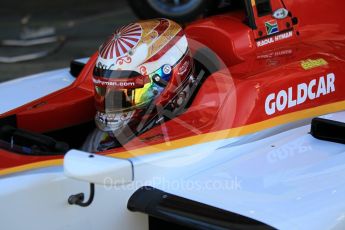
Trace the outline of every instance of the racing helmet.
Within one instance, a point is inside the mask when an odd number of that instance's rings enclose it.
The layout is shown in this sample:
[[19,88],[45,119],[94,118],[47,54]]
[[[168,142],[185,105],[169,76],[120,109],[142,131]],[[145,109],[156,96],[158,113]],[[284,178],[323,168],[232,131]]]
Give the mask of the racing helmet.
[[164,109],[168,107],[173,109],[180,106],[186,96],[184,90],[186,85],[191,84],[193,77],[194,66],[186,37],[183,30],[179,24],[167,19],[154,19],[130,24],[117,29],[99,48],[98,57],[95,66],[93,76],[93,81],[95,89],[96,115],[95,119],[97,127],[101,130],[106,132],[119,133],[125,127],[129,127],[133,130],[137,130],[142,129],[148,121],[152,121],[159,111],[157,108]]

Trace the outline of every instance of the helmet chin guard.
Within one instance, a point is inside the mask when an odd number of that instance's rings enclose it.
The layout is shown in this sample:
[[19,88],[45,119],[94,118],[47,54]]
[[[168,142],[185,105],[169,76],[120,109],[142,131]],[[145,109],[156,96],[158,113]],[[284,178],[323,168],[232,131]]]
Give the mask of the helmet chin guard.
[[108,132],[114,133],[115,135],[123,129],[129,122],[133,116],[134,112],[136,111],[132,110],[127,112],[107,113],[97,112],[95,119],[96,124],[99,129]]

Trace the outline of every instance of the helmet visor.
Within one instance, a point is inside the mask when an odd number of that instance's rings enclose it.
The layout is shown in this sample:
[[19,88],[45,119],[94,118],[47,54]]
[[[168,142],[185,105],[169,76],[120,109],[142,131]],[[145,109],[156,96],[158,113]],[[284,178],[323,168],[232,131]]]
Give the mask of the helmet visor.
[[[93,82],[94,82],[95,90],[96,107],[98,111],[106,113],[111,113],[130,110],[142,107],[149,103],[164,90],[165,85],[158,84],[153,80],[154,76],[161,76],[160,71],[155,71],[158,73],[151,74],[148,76],[144,76],[134,71],[106,70],[98,68],[95,68]],[[169,80],[167,79],[162,79],[163,80]]]

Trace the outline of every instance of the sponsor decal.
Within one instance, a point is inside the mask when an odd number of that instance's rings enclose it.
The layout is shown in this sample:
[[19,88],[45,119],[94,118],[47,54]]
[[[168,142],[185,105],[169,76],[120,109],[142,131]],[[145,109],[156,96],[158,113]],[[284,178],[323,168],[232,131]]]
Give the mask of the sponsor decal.
[[169,75],[172,71],[172,67],[169,65],[167,64],[163,66],[163,72],[165,75]]
[[328,65],[328,63],[325,59],[321,58],[318,59],[314,60],[310,59],[306,60],[304,60],[301,62],[301,66],[304,70],[308,70],[323,66]]
[[289,31],[275,36],[274,37],[270,37],[259,41],[257,41],[257,46],[260,47],[268,45],[276,42],[290,38],[293,36],[293,32],[291,31]]
[[292,108],[296,106],[300,105],[308,101],[310,101],[335,92],[336,88],[335,87],[335,83],[336,77],[334,73],[330,73],[325,77],[323,76],[319,78],[314,79],[307,83],[303,83],[299,84],[295,87],[291,87],[286,90],[282,90],[277,93],[279,94],[273,93],[267,96],[265,103],[265,111],[267,115],[273,115],[279,111],[279,112],[283,111],[288,108]]
[[277,10],[273,13],[273,17],[276,19],[284,19],[288,16],[289,12],[288,10],[284,8],[281,8]]
[[276,20],[270,20],[272,21],[265,22],[266,29],[267,31],[267,35],[271,35],[275,34],[279,32],[279,29],[278,24]]
[[293,50],[291,49],[284,49],[286,50],[274,51],[268,53],[262,54],[257,56],[257,59],[261,60],[262,59],[268,59],[277,57],[288,56],[292,54],[293,54]]
[[117,89],[128,89],[141,88],[144,86],[145,82],[143,78],[142,77],[132,78],[134,79],[118,80],[114,80],[106,79],[99,77],[94,77],[93,80],[93,84],[94,82],[95,86],[105,87],[109,87]]

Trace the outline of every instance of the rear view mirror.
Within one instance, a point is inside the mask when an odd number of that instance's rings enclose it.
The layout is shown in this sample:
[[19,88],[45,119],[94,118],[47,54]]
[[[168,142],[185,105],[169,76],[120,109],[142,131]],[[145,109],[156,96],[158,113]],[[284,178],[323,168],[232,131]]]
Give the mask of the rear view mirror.
[[78,59],[71,61],[70,66],[70,72],[73,77],[77,78],[82,71],[89,59],[90,58],[85,58],[81,59]]
[[133,174],[132,165],[129,160],[113,158],[100,155],[96,154],[93,154],[76,150],[71,150],[65,155],[64,160],[64,174],[68,177],[87,182],[102,185],[119,185],[126,184],[132,182],[133,178]]

